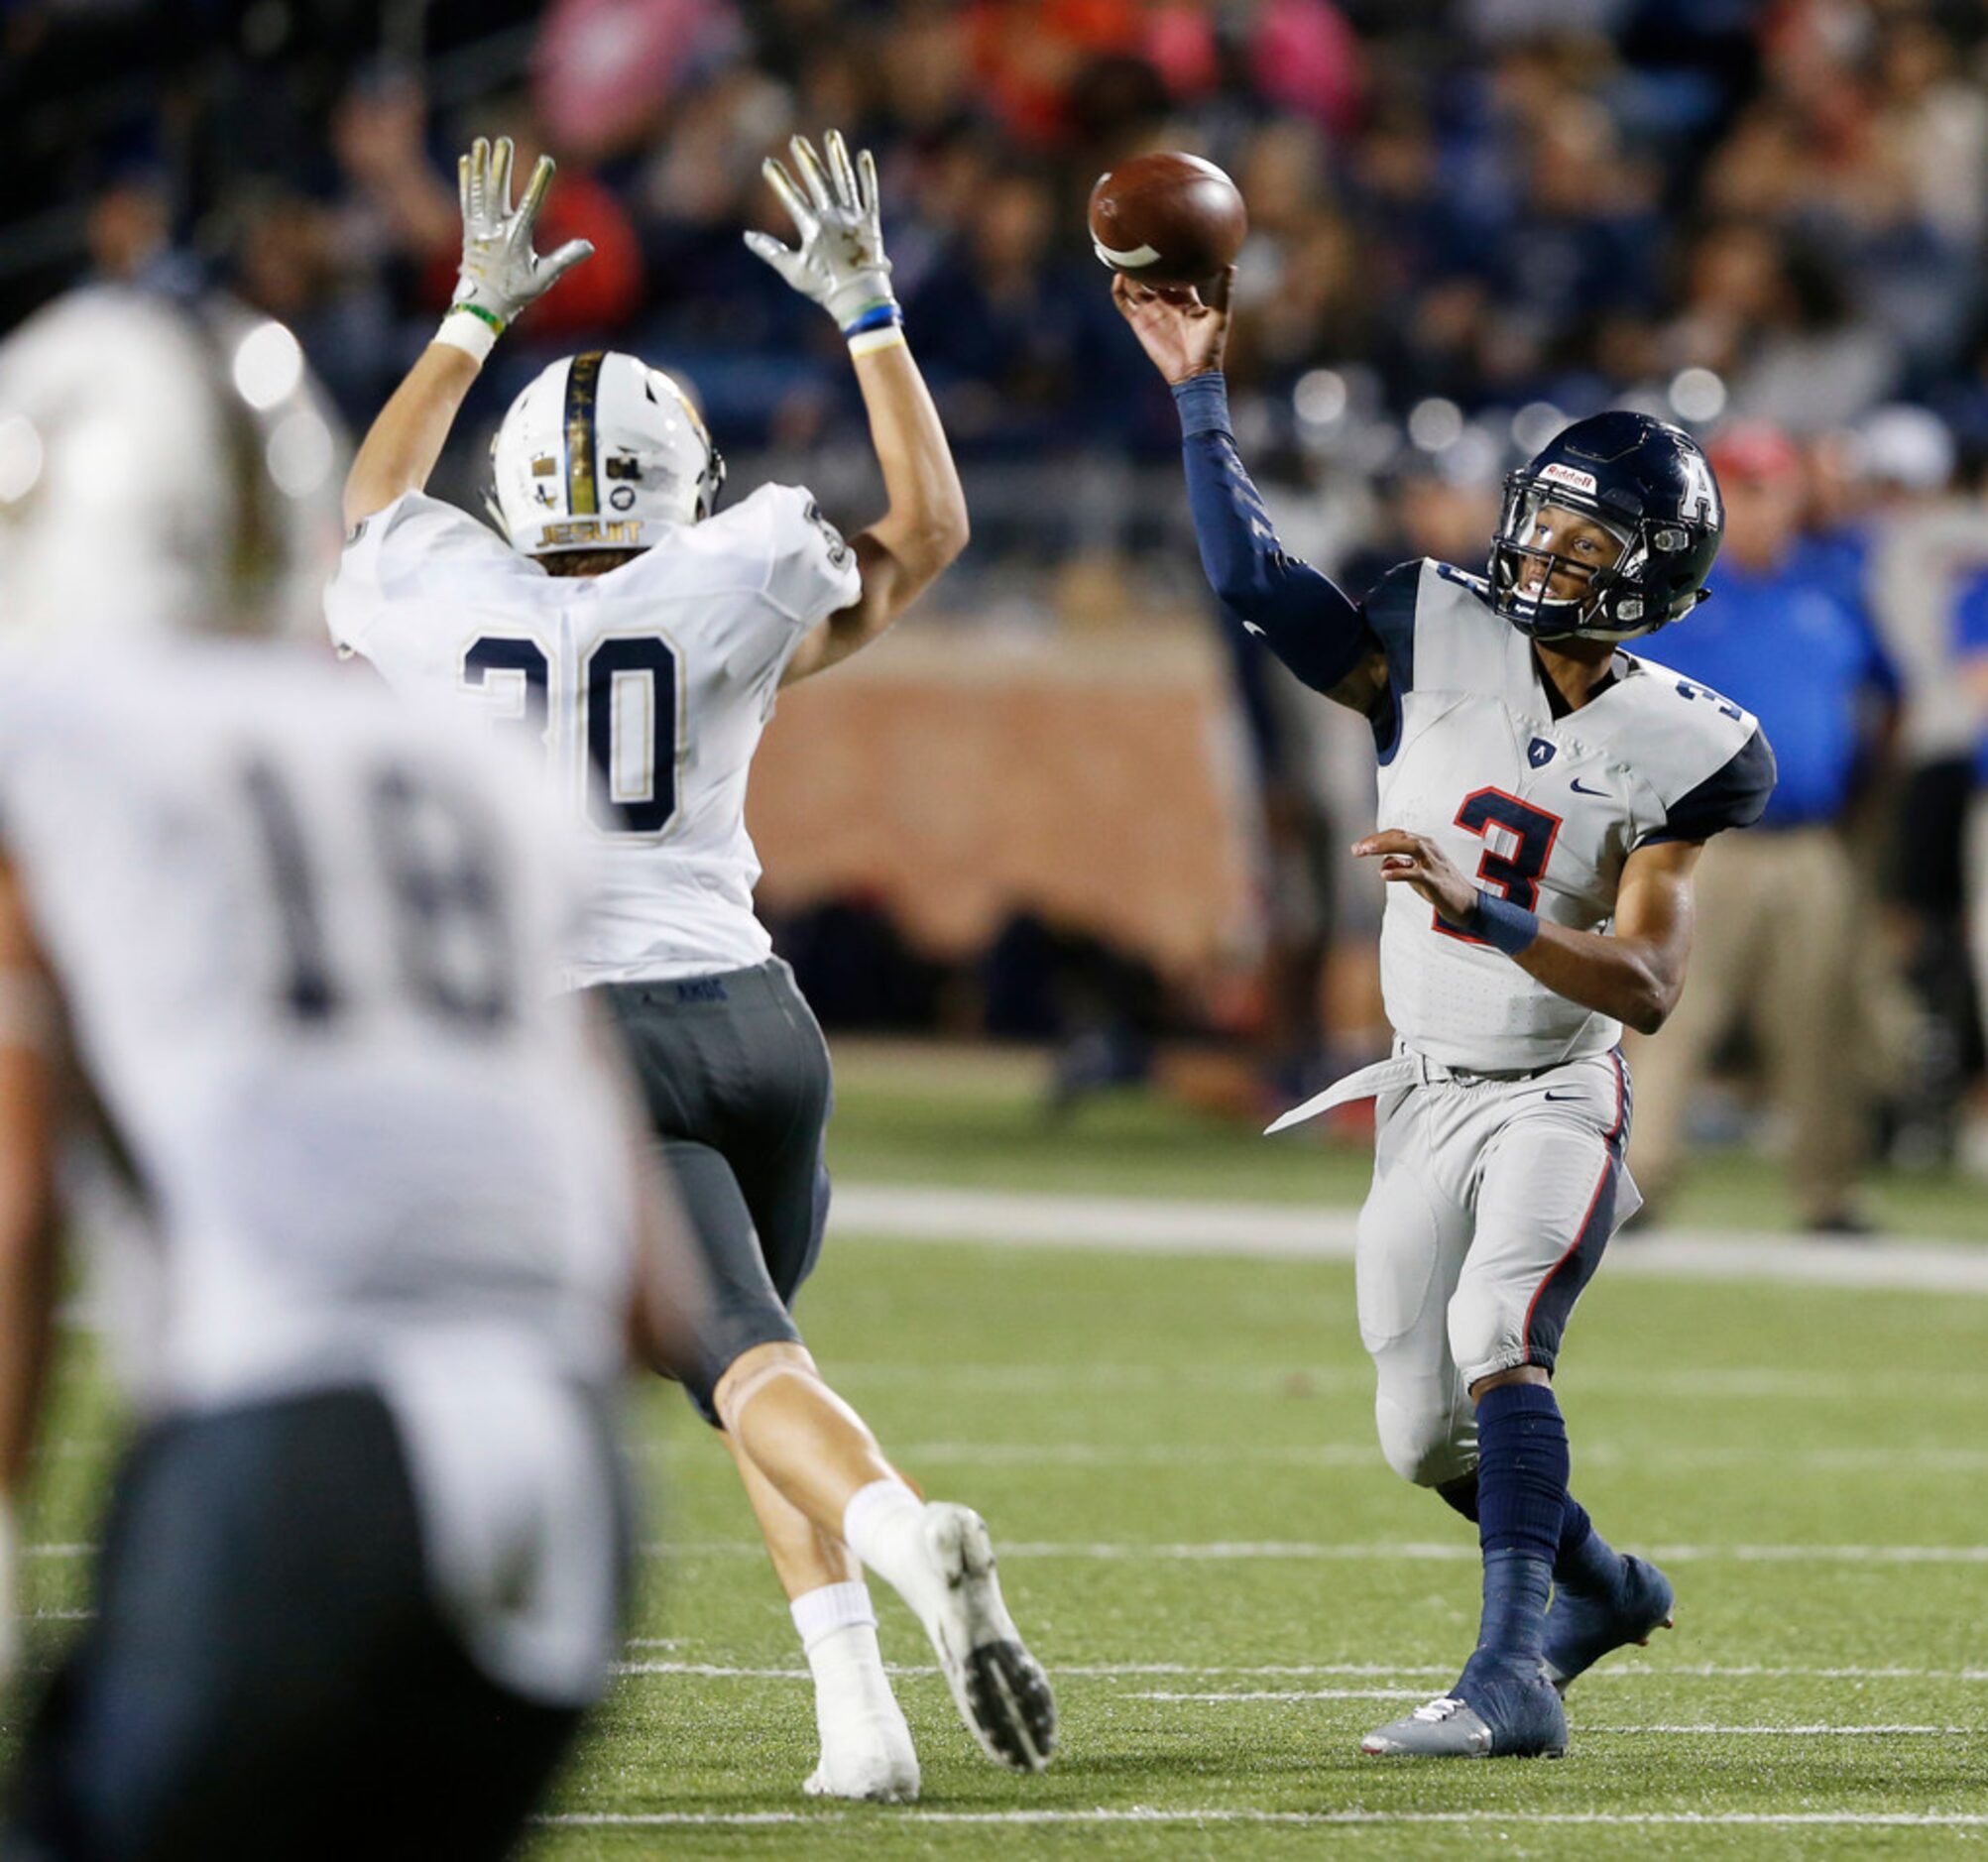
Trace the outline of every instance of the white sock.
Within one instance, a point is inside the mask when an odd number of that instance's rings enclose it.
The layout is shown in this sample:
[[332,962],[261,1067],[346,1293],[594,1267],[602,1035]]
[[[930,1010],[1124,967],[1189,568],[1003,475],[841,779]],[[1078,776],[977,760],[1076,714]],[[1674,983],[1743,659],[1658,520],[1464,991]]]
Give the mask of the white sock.
[[872,1632],[873,1643],[877,1619],[867,1585],[860,1579],[821,1586],[791,1600],[790,1613],[805,1650],[811,1658],[817,1648],[847,1629],[864,1629]]
[[885,1477],[863,1486],[847,1503],[843,1523],[843,1540],[863,1563],[890,1584],[923,1622],[928,1615],[928,1593],[936,1580],[922,1535],[924,1506],[901,1480]]
[[860,1580],[825,1585],[792,1600],[790,1610],[815,1682],[818,1719],[825,1728],[837,1717],[851,1714],[866,1717],[886,1701],[895,1710],[877,1636],[877,1622],[868,1587]]
[[877,1641],[875,1615],[867,1586],[860,1580],[825,1585],[792,1600],[790,1611],[808,1659],[815,1686],[816,1716],[822,1759],[815,1778],[840,1795],[870,1793],[885,1783],[893,1793],[915,1795],[919,1773],[908,1731],[886,1676]]

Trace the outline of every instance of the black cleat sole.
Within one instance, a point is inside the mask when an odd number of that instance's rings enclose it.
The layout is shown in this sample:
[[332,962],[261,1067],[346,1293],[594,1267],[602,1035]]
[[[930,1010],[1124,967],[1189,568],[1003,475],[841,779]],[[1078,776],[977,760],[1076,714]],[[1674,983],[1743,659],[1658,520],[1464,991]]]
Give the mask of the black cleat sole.
[[1057,1714],[1053,1693],[1044,1671],[1019,1642],[1003,1640],[984,1645],[969,1652],[962,1677],[964,1700],[979,1739],[990,1756],[1013,1770],[1032,1773],[1044,1770],[1056,1748]]

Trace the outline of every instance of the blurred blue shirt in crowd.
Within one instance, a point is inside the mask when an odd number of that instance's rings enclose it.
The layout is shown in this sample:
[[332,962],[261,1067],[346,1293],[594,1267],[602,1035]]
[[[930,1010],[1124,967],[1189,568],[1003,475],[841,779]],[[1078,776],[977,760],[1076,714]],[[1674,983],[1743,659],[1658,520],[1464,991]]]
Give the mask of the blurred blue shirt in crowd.
[[[1988,574],[1983,574],[1972,581],[1961,593],[1955,616],[1954,657],[1959,668],[1988,658]],[[1974,766],[1976,783],[1988,789],[1988,718],[1983,718],[1976,742]]]
[[1776,754],[1780,778],[1760,826],[1776,830],[1826,823],[1844,812],[1863,771],[1874,710],[1898,702],[1899,675],[1861,608],[1844,597],[1840,576],[1820,556],[1801,551],[1775,572],[1754,574],[1722,562],[1707,581],[1712,598],[1650,643],[1658,662],[1734,700],[1757,716]]

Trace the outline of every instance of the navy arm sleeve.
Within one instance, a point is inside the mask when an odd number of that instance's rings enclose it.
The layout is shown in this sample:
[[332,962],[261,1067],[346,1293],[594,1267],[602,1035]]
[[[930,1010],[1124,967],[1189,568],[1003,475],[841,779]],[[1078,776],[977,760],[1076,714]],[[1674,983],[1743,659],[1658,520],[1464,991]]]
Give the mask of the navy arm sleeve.
[[1757,727],[1741,749],[1724,764],[1671,805],[1662,827],[1639,840],[1638,847],[1681,841],[1701,843],[1722,830],[1749,827],[1760,819],[1771,797],[1777,777],[1776,759],[1764,733]]
[[1267,512],[1239,459],[1231,431],[1223,375],[1211,372],[1173,386],[1182,425],[1184,459],[1191,508],[1204,571],[1216,595],[1248,630],[1259,635],[1300,681],[1325,694],[1340,684],[1376,642],[1359,608],[1319,571],[1281,550]]

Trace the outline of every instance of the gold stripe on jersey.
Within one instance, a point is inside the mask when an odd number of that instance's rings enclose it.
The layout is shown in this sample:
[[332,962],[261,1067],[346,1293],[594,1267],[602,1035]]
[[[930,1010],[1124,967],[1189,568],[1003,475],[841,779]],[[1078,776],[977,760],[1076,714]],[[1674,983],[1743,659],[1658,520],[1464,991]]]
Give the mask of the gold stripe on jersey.
[[564,406],[567,507],[569,515],[577,517],[599,515],[596,455],[596,419],[599,377],[605,353],[589,352],[576,356],[570,365]]

